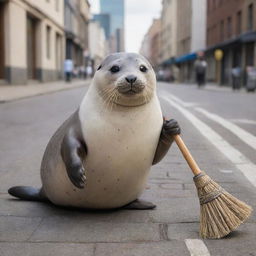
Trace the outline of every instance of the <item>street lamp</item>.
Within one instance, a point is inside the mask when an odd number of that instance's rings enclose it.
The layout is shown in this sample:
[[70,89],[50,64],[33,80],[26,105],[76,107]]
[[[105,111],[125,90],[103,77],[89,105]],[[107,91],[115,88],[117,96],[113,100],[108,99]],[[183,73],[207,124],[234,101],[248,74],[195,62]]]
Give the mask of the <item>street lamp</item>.
[[219,85],[220,85],[221,81],[221,61],[223,57],[223,51],[221,49],[217,49],[214,51],[214,55],[216,62],[216,80]]

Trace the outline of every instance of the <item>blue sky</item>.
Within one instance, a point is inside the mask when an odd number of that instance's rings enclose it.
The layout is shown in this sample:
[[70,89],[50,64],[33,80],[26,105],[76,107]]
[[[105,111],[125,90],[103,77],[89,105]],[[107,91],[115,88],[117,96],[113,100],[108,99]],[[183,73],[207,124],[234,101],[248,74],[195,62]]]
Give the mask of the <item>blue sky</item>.
[[[145,0],[126,0],[125,4],[126,8],[125,26],[126,32],[125,38],[126,50],[128,52],[138,52],[142,41],[143,37],[147,31],[152,22],[153,18],[157,18],[160,16],[161,8],[161,4],[162,0],[151,0],[153,1]],[[91,6],[91,12],[96,14],[99,10],[99,0],[90,0]]]

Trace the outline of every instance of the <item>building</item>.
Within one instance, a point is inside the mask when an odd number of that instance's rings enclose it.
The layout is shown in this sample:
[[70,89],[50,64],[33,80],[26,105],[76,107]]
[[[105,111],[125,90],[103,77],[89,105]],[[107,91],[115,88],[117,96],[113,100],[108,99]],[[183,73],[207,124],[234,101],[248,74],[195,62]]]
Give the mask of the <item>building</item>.
[[[231,85],[232,82],[231,71],[233,67],[240,67],[242,71],[242,76],[241,83],[246,84],[246,73],[247,67],[254,66],[256,65],[256,0],[239,0],[219,1],[207,0],[207,58],[209,67],[208,78],[210,80],[215,81],[219,79],[221,84]],[[216,49],[222,50],[223,54],[219,69],[217,69],[217,63],[213,56]]]
[[66,50],[65,57],[68,59],[73,59],[74,65],[79,66],[85,65],[85,56],[88,51],[89,46],[88,43],[88,34],[90,14],[90,3],[86,0],[65,0],[65,7],[64,18],[65,24],[66,46]]
[[39,0],[35,1],[31,0],[2,0],[0,3],[0,78],[4,83],[17,84],[26,84],[30,80],[37,80],[43,82],[55,80],[60,78],[62,74],[62,69],[64,57],[65,36],[64,31],[64,6],[63,1],[59,1]]
[[93,16],[93,20],[97,21],[101,24],[99,25],[104,29],[105,37],[108,41],[110,38],[110,14],[96,14]]
[[[175,60],[176,65],[179,67],[179,81],[183,82],[186,81],[194,81],[194,62],[197,57],[197,52],[205,49],[206,45],[206,8],[207,4],[205,0],[178,0],[177,5],[177,26],[178,30],[177,37],[177,56]],[[183,18],[186,17],[186,19]]]
[[110,51],[113,52],[120,52],[125,50],[124,35],[124,0],[100,0],[100,15],[109,15],[109,24],[110,24],[109,28],[106,20],[103,22],[101,24],[105,31],[106,36],[109,40],[110,44]]
[[161,19],[154,19],[153,22],[144,38],[141,46],[140,53],[141,54],[147,58],[151,63],[156,70],[161,61],[160,59],[161,47]]
[[90,59],[91,59],[94,66],[93,68],[99,66],[103,58],[105,57],[106,53],[107,44],[106,41],[104,29],[103,29],[98,21],[92,20],[91,19],[89,26],[89,49]]
[[163,0],[162,2],[161,23],[161,48],[162,48],[160,56],[162,62],[168,64],[176,55],[177,57],[177,18],[178,20],[177,13],[177,4],[178,0]]

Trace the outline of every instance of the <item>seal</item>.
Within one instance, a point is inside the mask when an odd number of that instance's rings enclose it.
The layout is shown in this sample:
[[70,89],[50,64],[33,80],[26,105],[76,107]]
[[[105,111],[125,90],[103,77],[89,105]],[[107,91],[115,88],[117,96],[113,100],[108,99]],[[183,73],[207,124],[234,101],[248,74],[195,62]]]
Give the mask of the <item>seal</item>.
[[173,135],[180,133],[180,127],[174,119],[166,121],[163,118],[156,92],[156,79],[155,74],[150,64],[143,56],[133,53],[115,53],[106,57],[96,72],[89,88],[77,111],[67,120],[63,123],[50,140],[46,148],[41,165],[41,172],[42,188],[38,189],[30,187],[20,186],[13,187],[8,190],[9,194],[24,200],[45,201],[61,206],[97,209],[110,209],[123,207],[127,209],[153,209],[156,205],[138,199],[145,188],[151,166],[159,162],[168,151],[173,141]]

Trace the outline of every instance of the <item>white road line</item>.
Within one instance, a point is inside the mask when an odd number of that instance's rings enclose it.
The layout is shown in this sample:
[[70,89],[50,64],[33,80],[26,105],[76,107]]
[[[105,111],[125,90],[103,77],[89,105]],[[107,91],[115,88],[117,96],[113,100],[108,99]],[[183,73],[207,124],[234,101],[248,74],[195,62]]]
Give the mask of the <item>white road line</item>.
[[240,139],[244,142],[251,147],[256,150],[256,136],[255,136],[229,121],[215,114],[209,112],[201,108],[198,107],[194,109],[196,110],[204,115],[208,118],[216,122],[227,129],[234,134]]
[[210,256],[210,254],[206,246],[202,240],[198,239],[187,239],[186,238],[185,243],[189,251],[191,256]]
[[170,95],[171,98],[184,107],[194,107],[200,105],[199,103],[191,102],[187,102],[183,101],[177,97],[173,95]]
[[230,160],[244,175],[252,184],[252,185],[256,187],[256,165],[254,164],[248,159],[239,151],[232,146],[222,137],[211,128],[199,119],[186,109],[181,106],[172,100],[170,99],[171,95],[167,93],[161,97],[166,101],[170,103],[170,104],[181,112],[199,131],[202,135],[210,141],[218,150],[220,152]]
[[246,124],[256,125],[256,121],[247,119],[231,119],[230,121],[237,123],[241,123]]

